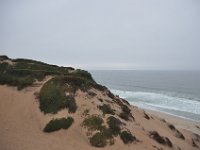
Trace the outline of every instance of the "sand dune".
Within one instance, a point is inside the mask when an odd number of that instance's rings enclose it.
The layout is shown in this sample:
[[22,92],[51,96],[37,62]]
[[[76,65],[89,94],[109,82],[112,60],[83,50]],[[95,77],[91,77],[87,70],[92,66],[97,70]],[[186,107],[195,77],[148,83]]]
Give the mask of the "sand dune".
[[[83,114],[86,109],[90,109],[89,113],[92,114],[102,115],[97,107],[100,103],[99,98],[106,99],[106,103],[110,103],[115,110],[119,110],[118,106],[114,103],[111,103],[112,99],[108,97],[103,93],[93,89],[93,91],[98,95],[94,97],[89,97],[88,94],[78,90],[75,97],[78,108],[75,114],[69,114],[67,110],[64,109],[56,114],[50,114],[44,115],[39,108],[39,103],[35,95],[41,89],[43,82],[47,81],[50,78],[46,78],[46,80],[37,84],[37,86],[29,87],[19,91],[14,87],[0,86],[0,150],[42,150],[46,149],[51,150],[78,150],[82,149],[86,150],[95,149],[99,149],[91,146],[88,139],[87,133],[87,129],[81,126],[84,116]],[[120,120],[126,124],[125,128],[131,131],[137,139],[137,142],[125,145],[119,137],[115,137],[115,144],[110,146],[109,145],[100,149],[110,150],[129,150],[136,149],[140,150],[170,149],[179,149],[186,150],[199,149],[200,145],[200,137],[188,130],[178,128],[175,131],[169,128],[169,123],[162,120],[155,115],[150,115],[143,110],[134,106],[130,106],[133,116],[135,120],[128,121]],[[43,129],[48,122],[53,118],[67,117],[68,116],[72,116],[75,120],[72,126],[67,130],[61,130],[50,133],[44,133]],[[173,147],[160,144],[155,140],[149,136],[151,131],[157,131],[160,135],[168,138],[173,143]],[[177,130],[184,135],[185,139],[181,139],[176,136]],[[172,122],[178,125],[180,119],[176,119]],[[191,123],[195,127],[199,123]],[[195,148],[194,142],[197,146]],[[109,116],[106,115],[105,118]],[[196,131],[200,129],[195,129]]]

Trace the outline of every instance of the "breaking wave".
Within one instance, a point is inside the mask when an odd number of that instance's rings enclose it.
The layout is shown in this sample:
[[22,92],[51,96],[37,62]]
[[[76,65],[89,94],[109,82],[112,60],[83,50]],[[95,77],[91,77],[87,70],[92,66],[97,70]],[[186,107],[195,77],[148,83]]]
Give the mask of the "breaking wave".
[[127,99],[130,103],[138,106],[144,108],[156,110],[165,110],[190,113],[191,114],[195,114],[199,116],[200,118],[200,101],[187,98],[183,97],[176,97],[173,95],[169,95],[161,93],[146,92],[142,92],[136,91],[137,92],[129,91],[125,91],[113,89],[114,90],[110,90],[115,94],[118,95],[123,98]]

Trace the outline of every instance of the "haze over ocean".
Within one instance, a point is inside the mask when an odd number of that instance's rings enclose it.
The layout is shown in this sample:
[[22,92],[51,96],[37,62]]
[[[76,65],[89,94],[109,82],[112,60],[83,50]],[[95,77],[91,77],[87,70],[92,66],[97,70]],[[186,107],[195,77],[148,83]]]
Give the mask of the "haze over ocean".
[[200,71],[110,71],[90,71],[92,74],[95,80],[101,84],[106,85],[114,93],[118,95],[123,98],[127,99],[130,103],[138,106],[142,108],[145,108],[160,111],[174,115],[195,120],[200,121]]

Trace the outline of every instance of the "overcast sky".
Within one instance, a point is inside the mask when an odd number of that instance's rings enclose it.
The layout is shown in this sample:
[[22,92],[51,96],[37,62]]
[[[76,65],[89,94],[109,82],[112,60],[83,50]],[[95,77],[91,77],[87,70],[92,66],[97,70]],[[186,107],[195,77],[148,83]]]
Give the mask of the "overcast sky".
[[12,58],[28,58],[35,59],[58,65],[71,66],[84,69],[117,69],[178,70],[200,70],[200,0],[17,0],[0,0],[0,54],[7,55]]

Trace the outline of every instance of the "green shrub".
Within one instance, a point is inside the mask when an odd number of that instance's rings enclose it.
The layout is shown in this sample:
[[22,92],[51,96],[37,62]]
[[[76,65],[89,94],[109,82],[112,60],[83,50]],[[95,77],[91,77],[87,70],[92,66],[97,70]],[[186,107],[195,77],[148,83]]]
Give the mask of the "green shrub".
[[21,78],[17,81],[19,82],[17,88],[18,86],[18,90],[20,90],[33,84],[34,80],[34,78],[27,76],[28,77]]
[[[44,84],[39,94],[40,106],[41,111],[42,111],[45,113],[55,113],[60,110],[64,108],[68,108],[69,113],[75,113],[77,108],[77,106],[74,97],[74,92],[75,92],[72,86],[68,87],[64,84],[66,83],[64,79],[65,78],[58,76],[60,77],[55,77],[50,80]],[[70,89],[71,95],[67,96],[66,97],[65,91],[66,93],[67,89],[72,88],[73,90]]]
[[129,115],[125,114],[127,113],[121,112],[119,116],[121,118],[127,121],[129,120]]
[[104,90],[107,88],[105,87],[100,85],[95,82],[89,72],[82,70],[74,70],[74,68],[70,67],[61,67],[54,65],[52,65],[37,61],[28,59],[11,59],[6,56],[0,56],[0,61],[6,60],[8,59],[13,62],[14,62],[14,65],[10,65],[7,63],[0,63],[0,84],[5,84],[13,86],[17,86],[19,90],[20,89],[24,88],[33,84],[33,82],[23,83],[25,82],[24,80],[28,78],[33,79],[32,81],[39,80],[39,81],[43,80],[45,76],[49,75],[53,75],[64,76],[63,81],[65,80],[69,81],[75,92],[78,88],[84,91],[86,91],[92,87],[97,89]]
[[24,73],[20,73],[20,74],[16,71],[13,70],[11,65],[10,65],[7,63],[0,63],[0,84],[7,84],[13,86],[17,86],[18,90],[23,89],[25,87],[32,85],[32,84],[34,81],[34,77],[33,77],[30,75]]
[[183,134],[178,130],[176,130],[176,136],[175,134],[176,137],[181,139],[184,140],[185,140],[185,138]]
[[106,87],[96,83],[94,83],[93,86],[94,88],[100,90],[100,91],[104,91],[108,89]]
[[99,108],[103,113],[104,114],[109,114],[114,115],[115,114],[113,109],[111,109],[110,105],[106,104],[101,105],[103,106],[99,106]]
[[102,102],[103,102],[103,99],[102,98],[98,98],[99,101]]
[[130,132],[126,131],[124,131],[120,133],[120,137],[124,143],[125,144],[131,143],[136,140],[135,136],[133,136]]
[[56,77],[54,78],[53,78],[44,84],[39,94],[40,106],[41,111],[43,111],[45,113],[55,113],[61,109],[66,107],[67,103],[67,98],[65,94],[65,89],[62,85],[60,81],[60,78]]
[[193,138],[192,139],[192,146],[198,148],[199,150],[199,147],[195,142]]
[[89,116],[83,120],[83,125],[87,127],[91,130],[101,130],[105,127],[102,126],[103,120],[103,119],[98,116],[92,115],[93,116]]
[[[79,77],[70,75],[66,75],[64,76],[58,76],[53,78],[44,84],[44,85],[41,90],[39,95],[40,103],[40,109],[45,113],[55,113],[59,110],[66,107],[70,110],[68,111],[73,113],[76,111],[77,107],[74,97],[76,91],[79,89],[84,90],[82,91],[88,90],[92,87],[94,83],[91,81],[84,78]],[[65,95],[65,91],[67,91],[71,94],[68,96]]]
[[111,130],[112,134],[116,136],[120,133],[122,122],[118,119],[112,116],[110,116],[107,120],[108,125],[110,130]]
[[158,132],[154,131],[152,132],[150,132],[150,137],[157,141],[157,142],[161,144],[165,144],[165,142],[164,137],[161,137]]
[[104,130],[103,128],[101,132],[103,136],[107,139],[112,139],[113,138],[113,134],[111,129],[109,128],[104,128]]
[[127,120],[125,121],[129,120],[129,117],[132,116],[131,113],[131,111],[128,106],[127,106],[123,104],[124,105],[121,105],[122,112],[120,113],[119,117],[120,117],[125,120]]
[[170,146],[168,147],[173,147],[173,145],[170,140],[166,137],[160,136],[158,132],[157,131],[154,131],[150,132],[149,136],[159,143],[165,145]]
[[89,114],[89,109],[85,109],[83,113],[81,114],[84,116],[88,116]]
[[51,120],[45,127],[43,130],[45,132],[51,132],[56,131],[62,129],[67,129],[71,126],[74,121],[75,120],[71,117],[69,117],[66,119],[67,118],[55,119]]
[[0,63],[0,72],[1,74],[5,74],[9,68],[11,66],[9,64],[4,62],[5,63]]
[[128,106],[124,105],[121,106],[123,112],[127,114],[128,115],[129,115],[131,111]]
[[107,143],[105,138],[103,134],[99,132],[95,134],[90,138],[90,142],[92,146],[99,147],[105,147]]
[[0,61],[3,60],[9,60],[8,56],[4,55],[0,55]]
[[88,95],[92,97],[96,96],[97,94],[91,91],[88,91]]
[[170,147],[173,147],[173,145],[171,141],[170,142],[169,138],[165,137],[166,145]]
[[171,124],[168,124],[168,127],[172,130],[176,130],[175,126]]
[[144,112],[144,118],[146,118],[148,120],[151,118]]
[[130,103],[126,100],[121,98],[122,101],[126,104],[130,106]]
[[91,146],[92,145],[96,147],[103,147],[107,145],[108,142],[110,145],[114,144],[113,134],[112,133],[111,129],[104,127],[101,131],[93,135],[90,139]]
[[72,96],[67,96],[66,106],[68,109],[69,113],[75,113],[77,109],[77,106],[75,100]]
[[77,89],[81,89],[83,91],[88,91],[93,85],[94,84],[93,81],[86,79],[82,77],[77,76],[75,74],[71,75],[68,75],[64,76],[62,80],[64,81],[62,82],[68,83],[73,89],[74,94]]
[[178,138],[182,138],[180,139],[185,140],[185,138],[181,132],[175,128],[175,126],[171,124],[168,124],[168,127],[172,130],[176,132],[175,136]]
[[14,62],[14,65],[10,65],[7,63],[0,63],[0,84],[6,84],[12,86],[17,86],[19,90],[31,85],[32,85],[35,80],[43,80],[46,75],[67,75],[68,73],[72,68],[63,67],[59,67],[55,65],[50,65],[42,62],[26,59],[15,59],[13,60],[9,58],[6,56],[0,56],[0,61],[7,59],[8,59],[13,62]]
[[102,125],[103,121],[103,119],[98,116],[93,115],[91,116],[87,116],[89,117],[85,118],[82,124],[84,125],[82,126],[86,126],[89,130],[97,130],[101,131],[95,134],[90,138],[90,142],[92,146],[99,147],[103,147],[107,145],[107,142],[111,143],[109,144],[114,144],[113,134],[113,130],[109,129],[111,128],[106,128],[106,127]]
[[111,98],[111,99],[115,99],[115,97],[113,93],[111,93],[108,89],[107,92],[107,96]]

